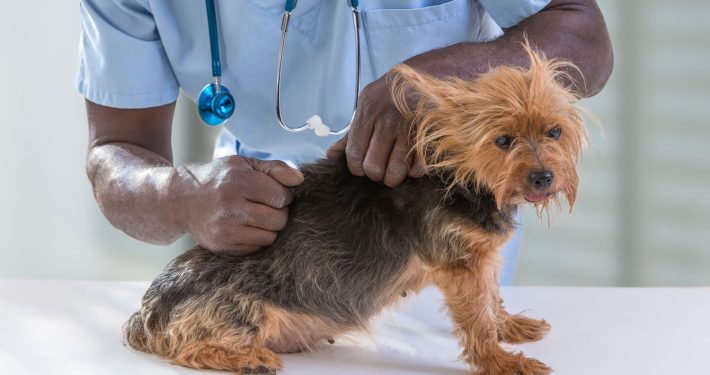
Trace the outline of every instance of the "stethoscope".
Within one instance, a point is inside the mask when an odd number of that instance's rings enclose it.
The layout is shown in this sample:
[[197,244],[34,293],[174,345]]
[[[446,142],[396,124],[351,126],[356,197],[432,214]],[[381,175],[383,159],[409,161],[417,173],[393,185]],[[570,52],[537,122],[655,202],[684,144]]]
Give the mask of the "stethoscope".
[[[286,0],[285,9],[281,25],[281,38],[276,73],[275,111],[277,120],[283,129],[290,132],[301,132],[312,128],[317,136],[340,135],[347,132],[355,116],[359,98],[360,86],[360,48],[358,0],[347,0],[352,13],[356,50],[355,56],[356,68],[355,80],[356,80],[354,101],[352,113],[348,122],[341,130],[333,131],[323,123],[319,116],[315,115],[311,117],[300,127],[290,127],[283,119],[281,107],[281,92],[282,68],[285,44],[291,13],[296,7],[297,0]],[[212,70],[213,82],[205,86],[198,97],[197,106],[198,113],[203,121],[210,126],[220,125],[227,121],[234,113],[236,104],[229,90],[221,84],[221,66],[219,48],[219,37],[217,28],[215,7],[214,0],[206,0],[206,4],[212,64]]]

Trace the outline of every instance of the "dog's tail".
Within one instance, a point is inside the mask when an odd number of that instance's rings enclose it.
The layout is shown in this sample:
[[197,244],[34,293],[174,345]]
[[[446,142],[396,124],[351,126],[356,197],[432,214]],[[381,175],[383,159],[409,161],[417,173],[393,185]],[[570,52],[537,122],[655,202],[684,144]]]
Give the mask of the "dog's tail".
[[132,315],[123,327],[123,332],[124,344],[127,344],[134,349],[141,351],[148,352],[150,351],[147,345],[147,331],[142,317],[139,311]]

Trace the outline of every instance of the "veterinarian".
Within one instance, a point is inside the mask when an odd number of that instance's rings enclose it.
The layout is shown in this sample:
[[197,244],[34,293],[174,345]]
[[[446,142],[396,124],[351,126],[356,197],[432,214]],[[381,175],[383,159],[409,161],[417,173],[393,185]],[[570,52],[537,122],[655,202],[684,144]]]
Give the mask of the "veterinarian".
[[[291,167],[324,156],[345,153],[350,172],[393,186],[422,173],[422,162],[408,157],[408,128],[392,104],[387,81],[383,77],[393,65],[403,62],[435,76],[453,75],[470,79],[496,65],[527,65],[520,43],[525,36],[547,56],[568,59],[576,63],[586,79],[571,71],[582,96],[592,96],[603,87],[612,70],[612,52],[604,20],[594,0],[360,0],[300,0],[291,14],[280,89],[284,122],[298,127],[315,114],[335,132],[348,124],[352,115],[357,70],[351,5],[358,8],[362,92],[347,136],[319,136],[310,131],[291,133],[280,128],[275,113],[274,89],[284,7],[297,2],[278,0],[217,0],[216,15],[221,57],[221,84],[230,89],[236,105],[233,117],[224,125],[217,141],[214,161],[200,165],[175,166],[172,162],[171,125],[179,89],[195,101],[205,85],[213,82],[207,12],[203,1],[178,2],[151,0],[81,0],[81,57],[75,85],[86,100],[90,140],[86,167],[96,199],[106,218],[117,228],[144,242],[169,245],[187,232],[211,251],[245,255],[271,243],[286,222],[292,187],[301,183],[303,176]],[[511,282],[520,233],[505,249],[506,263],[502,283]]]

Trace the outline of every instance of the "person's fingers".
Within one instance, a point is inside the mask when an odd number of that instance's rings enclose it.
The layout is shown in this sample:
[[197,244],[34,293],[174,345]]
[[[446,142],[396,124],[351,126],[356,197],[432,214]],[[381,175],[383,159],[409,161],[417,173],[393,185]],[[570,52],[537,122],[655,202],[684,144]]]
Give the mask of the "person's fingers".
[[374,127],[374,129],[366,155],[363,162],[363,169],[368,178],[374,181],[382,181],[392,149],[396,139],[396,128],[392,124],[392,117],[385,115],[379,118]]
[[346,132],[346,135],[328,148],[326,155],[328,159],[332,160],[336,160],[345,153],[347,143],[348,135]]
[[271,231],[280,231],[285,227],[288,217],[288,208],[276,209],[266,205],[249,202],[242,209],[246,211],[245,220],[244,224],[249,226],[263,229]]
[[250,245],[235,245],[235,246],[217,250],[214,252],[227,254],[235,256],[243,256],[248,255],[257,251],[262,248],[262,246]]
[[249,226],[245,226],[242,231],[239,241],[240,243],[245,245],[260,246],[269,246],[273,243],[277,236],[277,232]]
[[426,164],[422,157],[415,152],[413,158],[409,171],[409,176],[417,178],[423,176],[426,171]]
[[363,164],[371,138],[373,124],[370,118],[362,114],[364,111],[364,104],[361,104],[355,117],[352,125],[349,131],[345,149],[348,168],[353,175],[360,176],[364,176],[365,172],[363,168]]
[[270,231],[254,227],[246,226],[241,228],[236,234],[237,235],[232,244],[226,244],[217,247],[216,252],[239,256],[243,256],[256,251],[263,247],[272,245],[277,236],[277,232]]
[[274,243],[278,234],[277,232],[255,227],[247,226],[243,228],[243,232],[239,240],[240,244],[243,244],[249,246],[269,246]]
[[244,171],[241,176],[240,180],[236,181],[235,190],[251,202],[264,204],[277,209],[283,208],[289,205],[294,197],[293,192],[284,186],[276,179],[262,172],[254,171]]
[[388,161],[385,174],[383,181],[385,185],[392,187],[396,186],[403,182],[407,175],[409,170],[409,166],[411,162],[411,157],[408,151],[407,140],[401,137],[396,140]]
[[304,181],[304,177],[302,173],[296,169],[289,167],[285,162],[278,160],[266,160],[250,159],[254,169],[258,171],[266,174],[285,186],[291,187],[299,185]]

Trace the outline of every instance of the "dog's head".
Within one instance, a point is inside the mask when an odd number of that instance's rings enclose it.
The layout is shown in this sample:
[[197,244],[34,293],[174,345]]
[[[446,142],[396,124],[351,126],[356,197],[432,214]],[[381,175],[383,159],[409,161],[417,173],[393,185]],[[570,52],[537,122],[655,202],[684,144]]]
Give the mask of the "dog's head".
[[[455,78],[438,79],[419,72],[403,64],[393,69],[393,94],[399,110],[412,122],[414,146],[413,151],[426,162],[428,173],[439,173],[447,178],[452,184],[475,189],[485,187],[494,194],[498,207],[531,203],[541,210],[546,209],[551,202],[558,203],[558,192],[565,196],[571,209],[575,200],[578,181],[576,166],[587,137],[583,119],[575,104],[578,99],[563,82],[570,80],[563,69],[575,67],[570,63],[558,60],[547,60],[525,44],[530,60],[529,68],[498,67],[472,81]],[[415,109],[407,105],[413,91],[418,99]]]

